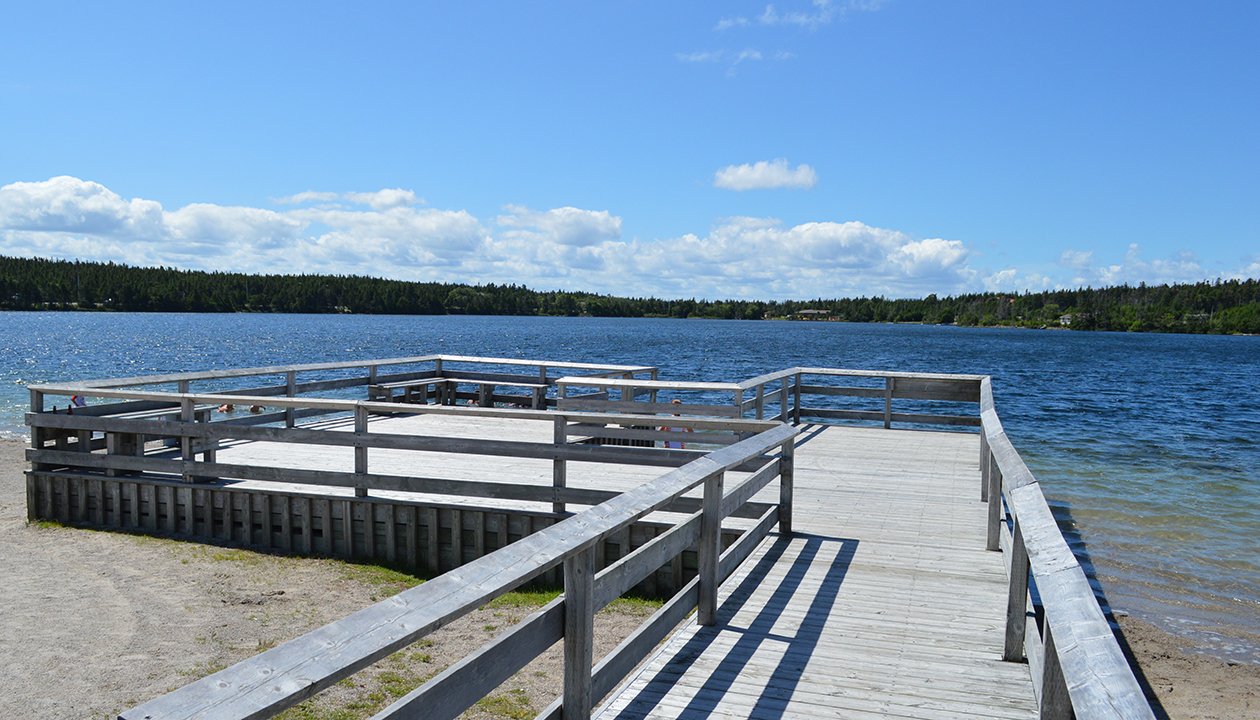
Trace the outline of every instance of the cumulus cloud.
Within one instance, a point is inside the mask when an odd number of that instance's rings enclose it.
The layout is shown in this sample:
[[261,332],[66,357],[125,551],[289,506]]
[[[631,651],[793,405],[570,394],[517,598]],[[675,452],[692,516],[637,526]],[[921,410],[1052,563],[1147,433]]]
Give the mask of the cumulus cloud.
[[659,242],[632,244],[635,264],[671,296],[700,294],[706,297],[808,297],[883,294],[899,296],[964,289],[976,276],[966,263],[971,254],[961,242],[935,239],[916,240],[901,232],[869,226],[860,222],[812,222],[789,226],[768,218],[734,217],[722,221],[706,235],[689,234]]
[[771,161],[760,161],[751,164],[731,165],[722,168],[715,172],[713,184],[719,188],[738,191],[785,188],[802,189],[811,189],[817,182],[817,176],[813,168],[803,163],[792,169],[786,159],[781,158]]
[[502,235],[508,239],[526,239],[549,242],[569,246],[588,246],[619,239],[621,234],[621,218],[604,211],[585,210],[573,207],[563,207],[545,211],[535,211],[523,206],[508,205],[497,219],[498,225],[506,229]]
[[289,205],[301,205],[314,203],[342,205],[348,203],[354,205],[364,205],[379,209],[424,204],[424,200],[417,197],[414,191],[398,188],[394,188],[368,192],[351,192],[341,193],[321,191],[306,191],[276,199],[275,203]]
[[155,201],[139,199],[125,200],[100,184],[71,177],[58,177],[42,182],[14,183],[0,188],[0,231],[6,253],[115,261],[138,265],[169,265],[192,269],[258,272],[308,272],[385,274],[400,261],[414,280],[438,277],[432,269],[473,251],[487,237],[479,222],[467,212],[431,210],[413,207],[417,199],[412,191],[393,189],[362,193],[302,193],[283,199],[284,204],[347,203],[295,208],[283,211],[199,203],[168,211]]
[[1091,264],[1093,257],[1093,251],[1088,251],[1066,250],[1060,255],[1059,264],[1065,267],[1080,269],[1087,268]]
[[[783,222],[773,218],[740,216],[721,219],[708,229],[657,237],[628,237],[623,218],[608,211],[568,206],[544,209],[509,204],[485,221],[468,211],[420,207],[413,191],[397,189],[350,193],[299,193],[273,208],[221,206],[202,202],[168,210],[152,200],[123,198],[98,183],[66,177],[0,186],[0,246],[5,254],[124,262],[132,264],[249,272],[361,274],[407,280],[483,283],[519,283],[542,289],[561,288],[638,296],[683,297],[803,298],[872,295],[907,297],[988,289],[1005,292],[1061,286],[1192,281],[1213,276],[1189,253],[1148,260],[1134,244],[1117,263],[1099,264],[1089,251],[1069,250],[1060,257],[1059,267],[1072,276],[1054,279],[1036,268],[979,269],[975,251],[961,239],[919,237],[854,221]],[[1245,258],[1239,274],[1260,275],[1260,257]]]

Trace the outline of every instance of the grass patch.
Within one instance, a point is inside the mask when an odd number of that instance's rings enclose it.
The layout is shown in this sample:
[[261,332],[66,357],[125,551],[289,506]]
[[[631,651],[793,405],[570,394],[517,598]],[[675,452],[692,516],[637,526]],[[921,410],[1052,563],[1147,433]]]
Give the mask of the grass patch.
[[322,694],[307,700],[277,715],[277,720],[358,720],[373,715],[422,684],[436,674],[430,667],[433,659],[428,654],[405,650],[394,654],[378,665],[337,683],[337,689],[342,693],[340,697],[330,697]]
[[500,718],[506,718],[512,720],[532,720],[537,713],[524,690],[517,688],[504,693],[488,696],[478,701],[475,706],[483,711]]
[[544,588],[542,589],[531,589],[508,592],[490,601],[485,607],[490,608],[533,608],[540,607],[560,596],[562,592],[560,589]]
[[226,664],[222,662],[203,662],[185,670],[179,671],[179,674],[184,677],[201,678],[215,673],[226,668]]
[[425,578],[407,571],[380,565],[358,564],[333,561],[339,570],[347,580],[368,585],[397,593],[423,583]]
[[263,562],[266,556],[260,553],[238,548],[216,548],[208,550],[208,556],[210,560],[217,562],[232,562],[247,565],[257,565]]
[[659,598],[639,596],[623,596],[613,601],[606,609],[629,614],[642,615],[648,615],[661,608],[664,604],[665,600]]

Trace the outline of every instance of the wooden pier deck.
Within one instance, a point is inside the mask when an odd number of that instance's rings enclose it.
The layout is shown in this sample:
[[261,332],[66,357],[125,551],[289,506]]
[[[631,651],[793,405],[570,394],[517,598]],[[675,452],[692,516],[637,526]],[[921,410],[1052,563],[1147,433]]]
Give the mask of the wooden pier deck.
[[[456,718],[556,643],[564,644],[562,692],[537,720],[723,717],[1150,719],[1154,716],[1031,472],[1005,434],[987,376],[794,367],[737,382],[662,381],[653,367],[439,356],[221,370],[31,387],[28,518],[417,567],[433,579],[121,713],[125,719],[267,718],[412,644],[440,626],[533,579],[563,581],[563,594],[383,710],[374,718]],[[594,613],[634,588],[668,598],[663,606],[602,659],[593,657]],[[88,402],[60,414],[46,400],[77,395]],[[234,404],[261,411],[247,416],[209,410]],[[499,385],[534,389],[530,397],[497,391]],[[878,423],[881,427],[817,424],[836,420]],[[979,426],[980,433],[923,430]]]
[[978,501],[977,435],[835,426],[807,426],[797,440],[794,538],[771,536],[721,589],[718,623],[706,628],[690,620],[595,714],[600,718],[876,718],[1037,717],[1037,706],[1027,664],[1002,662],[1007,579],[1000,553],[985,552],[985,504]]
[[[1001,554],[985,551],[985,504],[979,500],[978,438],[975,434],[807,424],[796,440],[794,537],[786,541],[774,533],[722,588],[718,625],[703,628],[691,619],[599,713],[598,718],[781,717],[925,718],[972,717],[1025,718],[1038,714],[1027,664],[1002,662],[1007,581]],[[551,461],[523,458],[486,462],[485,458],[434,452],[418,462],[441,475],[536,484],[550,478]],[[277,443],[243,443],[219,451],[224,462],[332,469],[354,465],[348,448],[303,448]],[[508,423],[490,418],[410,417],[373,419],[373,430],[490,438],[503,434]],[[569,469],[570,487],[625,491],[660,473],[653,468],[573,462]],[[381,472],[403,472],[417,466],[416,454],[379,452],[372,462]],[[545,439],[551,429],[515,423],[510,429],[518,439]],[[545,504],[494,500],[495,505],[546,510]],[[757,497],[770,501],[779,492],[773,483]],[[374,490],[373,496],[401,497],[409,494]]]

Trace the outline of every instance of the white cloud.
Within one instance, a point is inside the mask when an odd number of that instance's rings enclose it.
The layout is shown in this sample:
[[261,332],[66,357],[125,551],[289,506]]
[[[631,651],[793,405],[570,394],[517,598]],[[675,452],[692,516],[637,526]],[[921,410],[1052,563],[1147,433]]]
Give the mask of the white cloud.
[[302,207],[285,211],[198,203],[167,212],[156,202],[142,199],[124,200],[100,184],[69,177],[57,177],[44,182],[16,183],[0,188],[0,232],[6,253],[123,262],[136,265],[167,265],[193,269],[257,272],[305,272],[387,274],[400,262],[413,279],[436,279],[435,268],[474,251],[487,237],[479,222],[467,212],[418,209],[413,191],[390,189],[373,192],[340,194],[305,192],[282,200],[289,204],[342,200],[372,208],[364,211],[340,206]]
[[817,175],[809,165],[802,164],[793,169],[786,159],[781,158],[771,161],[760,161],[752,164],[730,165],[720,169],[714,175],[714,186],[723,189],[742,191],[757,189],[792,188],[799,189],[811,189],[817,182]]
[[1260,279],[1260,255],[1244,259],[1245,265],[1241,267],[1228,277],[1241,280],[1246,279]]
[[301,205],[314,203],[342,205],[344,200],[353,205],[364,205],[379,209],[424,204],[424,200],[417,197],[414,191],[396,188],[367,192],[350,192],[342,193],[319,191],[306,191],[275,199],[276,204]]
[[509,205],[504,208],[504,213],[497,218],[498,225],[507,229],[502,235],[508,239],[524,239],[551,242],[561,245],[582,247],[619,239],[621,234],[621,218],[604,211],[583,210],[575,207],[565,207],[544,211],[535,211],[523,206]]
[[737,27],[747,27],[750,23],[747,17],[738,16],[720,19],[716,24],[714,28],[715,31],[723,31]]
[[1065,250],[1061,255],[1059,260],[1059,264],[1065,267],[1070,268],[1082,269],[1088,267],[1093,260],[1093,252],[1089,251]]
[[700,51],[688,53],[676,53],[675,58],[680,62],[698,64],[718,64],[727,66],[727,76],[734,76],[737,67],[746,62],[759,62],[767,59],[777,62],[787,61],[795,58],[795,54],[789,51],[778,51],[766,53],[756,48],[748,47],[738,51],[725,49]]
[[127,201],[98,183],[84,181],[68,176],[59,176],[43,182],[18,182],[0,188],[0,216],[4,217],[6,227],[17,230],[95,234],[121,232],[147,237],[152,236],[160,223],[160,205],[152,201],[140,200]]
[[[919,237],[858,222],[815,221],[791,224],[767,217],[733,217],[720,220],[710,228],[663,237],[633,237],[626,228],[630,221],[610,212],[569,206],[541,209],[506,204],[496,216],[483,220],[468,211],[418,207],[415,192],[401,189],[322,195],[312,191],[274,208],[225,206],[199,203],[168,210],[152,200],[123,198],[100,184],[66,176],[39,182],[22,182],[0,187],[0,253],[245,272],[361,274],[409,280],[481,283],[518,283],[541,289],[562,288],[638,296],[679,297],[809,298],[884,294],[893,298],[987,290],[1006,292],[1087,285],[1192,282],[1211,277],[1260,277],[1260,256],[1243,258],[1235,272],[1210,271],[1190,252],[1148,259],[1135,243],[1115,262],[1099,261],[1100,250],[1068,250],[1047,267],[980,268],[973,247],[958,239]],[[792,174],[807,166],[791,169],[784,160],[781,171]],[[741,166],[754,175],[758,164]]]
[[1199,281],[1210,275],[1200,264],[1190,252],[1181,252],[1175,258],[1147,260],[1141,257],[1140,245],[1133,243],[1128,246],[1123,262],[1096,269],[1092,272],[1099,285],[1135,284],[1142,282],[1153,284]]
[[688,53],[678,53],[674,56],[681,62],[696,63],[708,63],[719,62],[725,59],[726,55],[725,51],[720,50],[716,51],[699,51]]
[[801,9],[797,6],[782,12],[773,4],[768,4],[757,18],[757,23],[763,26],[793,26],[813,30],[829,24],[851,12],[872,12],[878,10],[883,4],[882,0],[850,0],[846,2],[835,2],[831,0],[813,0],[808,9]]
[[631,242],[628,258],[660,296],[789,298],[851,296],[877,294],[904,296],[966,289],[974,280],[976,274],[965,263],[970,254],[961,242],[931,239],[919,241],[897,231],[872,227],[859,222],[816,222],[787,226],[774,219],[739,217],[725,219],[704,236],[689,234],[656,242]]

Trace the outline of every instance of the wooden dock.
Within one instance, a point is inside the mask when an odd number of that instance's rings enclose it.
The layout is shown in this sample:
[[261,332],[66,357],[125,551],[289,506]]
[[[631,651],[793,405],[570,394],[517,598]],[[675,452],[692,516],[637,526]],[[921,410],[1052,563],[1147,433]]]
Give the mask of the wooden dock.
[[[1154,718],[1081,569],[1058,528],[1037,482],[1002,429],[989,377],[797,367],[738,382],[663,381],[653,367],[435,355],[381,360],[212,371],[31,387],[28,517],[289,552],[403,564],[429,571],[433,579],[122,713],[120,720],[267,718],[408,646],[437,628],[539,577],[564,584],[564,594],[378,713],[373,719],[457,717],[557,642],[565,649],[561,694],[537,719],[742,717],[947,718]],[[633,589],[665,598],[663,606],[602,659],[593,656],[594,613]],[[55,398],[89,398],[60,413]],[[250,415],[211,411],[234,404],[252,408]]]
[[806,426],[797,440],[793,537],[770,536],[722,588],[717,624],[706,628],[689,621],[595,715],[599,718],[890,718],[1038,717],[1028,665],[1002,662],[1007,580],[1001,555],[985,552],[985,506],[978,497],[978,436],[952,433],[835,426]]

